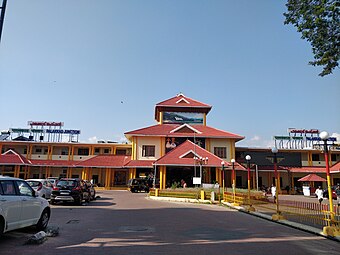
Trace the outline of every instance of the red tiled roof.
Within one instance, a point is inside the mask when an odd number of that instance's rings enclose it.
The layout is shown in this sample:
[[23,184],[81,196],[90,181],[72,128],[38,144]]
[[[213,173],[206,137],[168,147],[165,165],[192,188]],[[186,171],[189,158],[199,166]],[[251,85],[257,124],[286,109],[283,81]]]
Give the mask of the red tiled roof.
[[64,167],[75,166],[75,164],[79,161],[59,160],[42,160],[32,159],[31,161],[31,165],[36,166],[49,166],[60,167]]
[[32,163],[19,153],[16,152],[12,150],[9,150],[4,153],[0,155],[0,164],[5,165],[29,165]]
[[183,94],[179,94],[169,99],[163,101],[155,105],[157,106],[176,107],[198,107],[209,108],[213,107],[209,105],[190,98],[185,96]]
[[286,169],[290,171],[290,172],[297,173],[326,173],[326,168],[324,167],[283,167]]
[[313,181],[318,182],[326,182],[327,180],[315,174],[309,174],[299,179],[298,180],[298,181],[303,182],[313,182],[311,181],[315,182]]
[[130,157],[123,155],[98,155],[91,158],[77,163],[76,166],[87,167],[101,167],[116,168],[120,168],[124,167],[124,165],[130,161]]
[[[175,124],[161,124],[156,125],[131,131],[125,133],[126,137],[137,136],[157,136],[164,137],[168,136],[173,137],[187,137],[208,138],[228,138],[238,140],[244,139],[244,137],[239,135],[228,132],[207,126],[201,125],[176,124]],[[178,128],[182,126],[184,128]],[[199,132],[195,132],[196,129]]]
[[190,98],[185,96],[181,94],[176,95],[176,96],[156,104],[155,109],[155,118],[158,122],[159,120],[159,112],[169,111],[174,112],[178,111],[179,112],[197,112],[204,113],[208,114],[212,107],[212,106],[209,105]]
[[[274,171],[274,167],[273,165],[269,166],[265,166],[261,165],[259,167],[258,165],[258,170],[261,171]],[[280,171],[287,171],[287,167],[279,166],[277,166],[277,170]],[[253,170],[256,168],[252,167]]]
[[126,165],[125,163],[125,167],[128,168],[153,168],[153,165],[154,161],[152,160],[130,160]]
[[[188,140],[174,149],[169,152],[165,155],[157,160],[154,164],[159,165],[187,166],[199,165],[200,164],[194,161],[194,156],[201,158],[208,158],[208,161],[203,165],[211,167],[221,167],[221,163],[223,160],[215,155]],[[225,166],[230,166],[230,163],[226,162]]]
[[340,161],[338,162],[331,167],[330,170],[331,173],[336,173],[340,172]]

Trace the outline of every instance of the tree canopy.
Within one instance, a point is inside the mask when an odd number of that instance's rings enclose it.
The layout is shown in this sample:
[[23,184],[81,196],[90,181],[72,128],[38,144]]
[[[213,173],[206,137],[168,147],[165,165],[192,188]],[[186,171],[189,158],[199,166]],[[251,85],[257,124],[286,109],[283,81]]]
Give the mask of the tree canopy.
[[302,34],[301,38],[306,40],[311,43],[312,49],[314,56],[314,60],[308,63],[314,66],[322,66],[324,70],[318,75],[324,76],[332,73],[335,68],[339,66],[340,52],[340,0],[288,0],[287,5],[287,12],[283,13],[286,18],[284,24],[291,24],[298,28],[296,30]]

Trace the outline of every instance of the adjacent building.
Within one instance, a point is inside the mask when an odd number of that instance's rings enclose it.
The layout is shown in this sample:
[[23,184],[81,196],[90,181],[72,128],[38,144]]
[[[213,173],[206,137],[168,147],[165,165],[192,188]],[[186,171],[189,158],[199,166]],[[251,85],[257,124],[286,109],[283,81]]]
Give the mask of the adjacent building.
[[[190,186],[203,183],[216,183],[231,187],[231,159],[236,159],[235,167],[236,171],[236,187],[247,187],[247,167],[245,156],[250,155],[251,184],[253,188],[268,187],[273,183],[274,173],[270,149],[237,147],[236,143],[245,138],[241,135],[236,134],[213,127],[207,125],[207,118],[212,106],[187,97],[181,93],[171,98],[156,104],[154,113],[155,125],[126,132],[125,135],[129,143],[100,142],[96,143],[82,143],[78,141],[79,130],[63,129],[63,122],[29,122],[30,128],[24,129],[12,129],[8,133],[3,132],[0,138],[0,174],[24,178],[67,177],[80,178],[92,180],[99,186],[109,189],[126,187],[128,179],[136,177],[155,177],[156,185],[163,189],[170,187],[183,180]],[[316,149],[281,148],[278,154],[280,160],[279,164],[280,184],[282,191],[287,187],[287,192],[302,185],[297,180],[309,173],[315,173],[325,178],[325,164],[322,152]],[[334,184],[340,182],[340,152],[335,148],[331,150],[332,180]]]

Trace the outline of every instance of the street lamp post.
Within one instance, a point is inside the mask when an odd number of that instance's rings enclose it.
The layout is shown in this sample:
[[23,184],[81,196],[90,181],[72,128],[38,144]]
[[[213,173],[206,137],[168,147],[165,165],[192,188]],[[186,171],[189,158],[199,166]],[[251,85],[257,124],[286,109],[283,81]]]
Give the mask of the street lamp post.
[[235,167],[235,159],[231,159],[232,167],[232,181],[233,197],[233,204],[234,206],[238,206],[238,204],[236,202],[236,183],[235,178],[236,180]]
[[223,190],[222,188],[223,192],[224,194],[225,186],[225,172],[224,174],[225,166],[225,162],[223,161],[221,162],[222,168],[222,184]]
[[279,193],[278,186],[279,184],[277,166],[277,157],[278,149],[275,147],[273,147],[271,151],[272,151],[273,155],[274,172],[275,178],[275,198],[276,210],[276,214],[272,215],[272,219],[277,221],[278,220],[282,220],[283,218],[280,211],[279,210]]
[[255,211],[254,206],[253,208],[251,204],[250,193],[251,184],[250,186],[251,179],[250,172],[250,163],[251,157],[250,155],[246,155],[245,160],[246,158],[247,164],[247,169],[248,179],[247,177],[248,181],[248,205],[249,203],[248,211]]
[[208,162],[208,157],[194,157],[194,160],[199,163],[200,167],[200,171],[201,187],[202,187],[203,178],[201,177],[203,177],[202,174],[202,165],[206,165]]
[[326,169],[327,182],[330,212],[331,221],[329,225],[324,227],[323,229],[323,233],[330,236],[340,236],[340,228],[335,225],[334,212],[332,194],[331,183],[329,165],[329,157],[327,139],[328,141],[329,136],[328,132],[324,131],[319,134],[320,139],[324,142],[323,143],[324,154]]

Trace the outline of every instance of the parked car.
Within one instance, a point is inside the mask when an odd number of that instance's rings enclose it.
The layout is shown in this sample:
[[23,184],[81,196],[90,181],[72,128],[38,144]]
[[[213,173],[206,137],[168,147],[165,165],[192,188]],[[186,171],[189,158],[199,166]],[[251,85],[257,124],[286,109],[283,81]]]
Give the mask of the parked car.
[[86,185],[88,189],[90,194],[90,198],[91,200],[95,200],[96,198],[96,191],[93,184],[89,181],[88,180],[84,180]]
[[148,179],[142,178],[133,178],[135,179],[130,179],[128,182],[128,188],[132,193],[137,192],[142,192],[140,191],[149,192],[150,187],[148,183]]
[[[335,200],[337,200],[337,195],[335,189],[336,191],[336,186],[332,186],[331,188],[332,192],[332,198]],[[330,197],[329,196],[328,192],[328,188],[327,188],[325,189],[324,189],[323,193],[323,197],[326,198]]]
[[48,177],[47,179],[51,184],[52,182],[52,184],[54,187],[59,179],[59,177]]
[[43,230],[47,227],[50,217],[51,212],[48,201],[36,195],[36,193],[26,181],[18,178],[0,176],[0,235],[5,232],[21,228],[35,225],[38,230]]
[[50,199],[50,198],[52,191],[53,185],[46,179],[28,179],[27,182],[35,191],[38,195],[46,199]]
[[75,178],[61,178],[53,188],[50,200],[51,204],[55,204],[57,202],[73,202],[79,205],[81,205],[84,199],[87,202],[91,201],[90,200],[90,192],[86,185],[85,181]]

